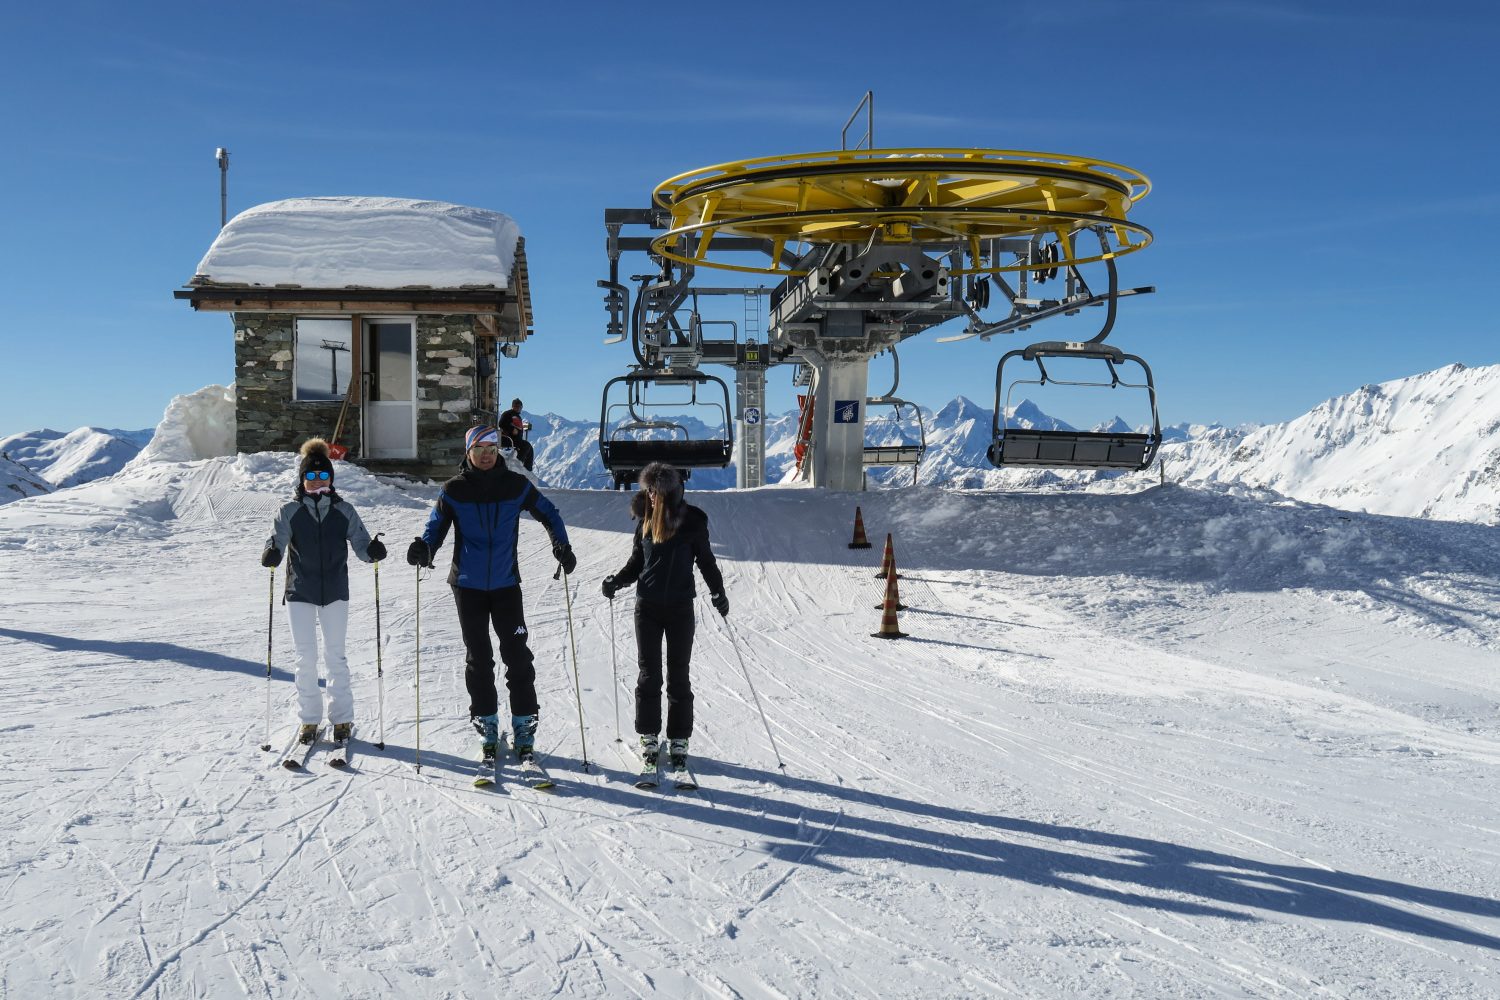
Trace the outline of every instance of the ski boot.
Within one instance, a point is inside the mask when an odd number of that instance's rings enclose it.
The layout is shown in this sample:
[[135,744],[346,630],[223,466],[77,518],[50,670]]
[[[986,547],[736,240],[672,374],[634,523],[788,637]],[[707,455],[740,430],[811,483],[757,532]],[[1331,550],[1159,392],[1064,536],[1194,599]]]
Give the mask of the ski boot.
[[486,760],[493,760],[498,754],[498,714],[491,714],[482,716],[471,716],[471,723],[481,738],[481,755]]
[[654,734],[644,734],[639,734],[641,767],[640,773],[635,783],[636,787],[644,789],[657,787],[658,782],[658,767],[660,746],[658,736]]
[[688,750],[689,740],[685,738],[675,738],[668,741],[668,772],[675,788],[682,790],[697,789],[697,782],[688,766]]
[[319,729],[319,725],[315,723],[309,724],[301,724],[298,736],[298,743],[305,746],[312,745],[315,741]]
[[346,742],[351,738],[353,722],[344,722],[333,725],[333,740],[338,743]]
[[512,715],[513,739],[513,747],[518,760],[525,761],[533,759],[534,755],[535,734],[539,719],[539,714],[529,715]]

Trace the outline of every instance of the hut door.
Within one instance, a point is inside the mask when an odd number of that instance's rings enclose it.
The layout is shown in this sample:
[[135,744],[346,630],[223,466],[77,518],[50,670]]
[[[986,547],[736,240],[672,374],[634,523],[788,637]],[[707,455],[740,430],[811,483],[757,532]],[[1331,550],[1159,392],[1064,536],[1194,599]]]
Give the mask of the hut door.
[[415,352],[415,326],[413,320],[395,320],[367,320],[366,327],[369,390],[365,404],[366,446],[368,457],[374,459],[416,459]]

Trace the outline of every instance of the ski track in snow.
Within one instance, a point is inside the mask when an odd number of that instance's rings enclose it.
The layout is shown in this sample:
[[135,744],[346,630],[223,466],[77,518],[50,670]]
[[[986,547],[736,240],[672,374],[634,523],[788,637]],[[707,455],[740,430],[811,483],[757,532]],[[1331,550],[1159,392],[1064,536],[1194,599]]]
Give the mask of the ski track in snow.
[[[0,856],[0,995],[163,997],[469,995],[768,997],[1487,997],[1500,994],[1500,853],[1494,816],[1500,758],[1496,549],[1481,528],[1358,515],[1333,523],[1324,509],[1178,489],[1108,496],[1035,496],[912,490],[849,496],[777,489],[691,496],[708,511],[733,610],[727,627],[700,596],[694,664],[696,792],[634,789],[632,599],[603,600],[597,585],[630,551],[624,493],[553,491],[579,556],[569,610],[543,528],[523,519],[520,555],[544,721],[539,736],[556,794],[526,789],[508,764],[498,790],[472,788],[462,654],[445,577],[452,539],[421,584],[421,773],[417,774],[414,572],[400,559],[435,490],[381,482],[350,467],[339,485],[396,556],[381,569],[386,750],[377,751],[373,573],[353,564],[349,647],[360,722],[350,769],[334,770],[320,747],[304,773],[287,772],[264,742],[266,575],[255,562],[288,479],[285,455],[159,465],[0,508],[0,582],[17,614],[2,625],[0,796],[13,830]],[[905,640],[879,641],[880,549],[846,549],[855,501],[873,541],[894,533]],[[275,607],[272,746],[290,742],[290,641]]]

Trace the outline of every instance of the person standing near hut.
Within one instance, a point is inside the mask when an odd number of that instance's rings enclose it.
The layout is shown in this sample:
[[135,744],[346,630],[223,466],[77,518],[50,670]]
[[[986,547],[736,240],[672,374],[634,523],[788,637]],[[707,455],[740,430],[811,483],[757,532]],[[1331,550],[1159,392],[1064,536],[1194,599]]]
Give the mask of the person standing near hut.
[[610,601],[621,588],[636,584],[635,622],[638,657],[635,720],[643,766],[641,787],[653,786],[659,758],[663,677],[663,643],[666,650],[665,676],[667,704],[666,732],[670,767],[679,785],[687,781],[687,757],[693,726],[693,699],[689,671],[695,628],[693,567],[695,563],[710,593],[711,604],[722,617],[729,613],[723,580],[711,548],[706,512],[685,502],[682,475],[671,465],[654,461],[643,469],[639,478],[641,488],[631,499],[631,515],[637,522],[630,558],[622,569],[603,580],[602,592]]
[[372,563],[386,558],[386,547],[377,539],[372,540],[354,507],[336,493],[328,443],[322,438],[311,438],[302,445],[295,498],[285,504],[278,513],[261,558],[261,566],[275,568],[287,556],[284,599],[296,651],[296,686],[300,744],[312,745],[325,712],[324,699],[318,688],[318,633],[321,629],[326,679],[326,717],[332,724],[335,741],[350,739],[354,717],[354,700],[345,650],[349,594],[347,552],[351,547],[359,560]]
[[507,439],[517,456],[528,472],[533,470],[534,452],[532,445],[526,438],[526,434],[531,430],[531,423],[523,418],[523,402],[519,397],[511,401],[511,408],[500,415],[498,426],[502,439],[502,447]]
[[453,591],[466,655],[465,677],[471,720],[481,736],[483,756],[489,761],[497,754],[499,719],[494,650],[489,636],[492,626],[498,639],[508,693],[516,758],[525,763],[532,761],[539,713],[534,666],[523,609],[518,549],[520,513],[526,512],[544,525],[552,541],[552,553],[567,574],[577,566],[560,512],[527,479],[499,463],[500,434],[495,427],[473,427],[465,434],[465,456],[459,473],[444,484],[422,534],[409,545],[406,561],[413,566],[430,566],[451,527],[456,535],[448,581]]

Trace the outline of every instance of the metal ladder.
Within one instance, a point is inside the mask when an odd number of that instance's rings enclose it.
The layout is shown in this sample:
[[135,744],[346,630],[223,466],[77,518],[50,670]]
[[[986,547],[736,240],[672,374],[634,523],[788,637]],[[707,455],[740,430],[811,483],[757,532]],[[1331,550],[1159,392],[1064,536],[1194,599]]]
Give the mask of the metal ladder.
[[764,451],[766,345],[761,342],[760,289],[746,289],[744,293],[744,313],[742,329],[745,335],[744,350],[736,365],[737,416],[739,421],[739,432],[737,439],[736,486],[740,488],[765,486]]

